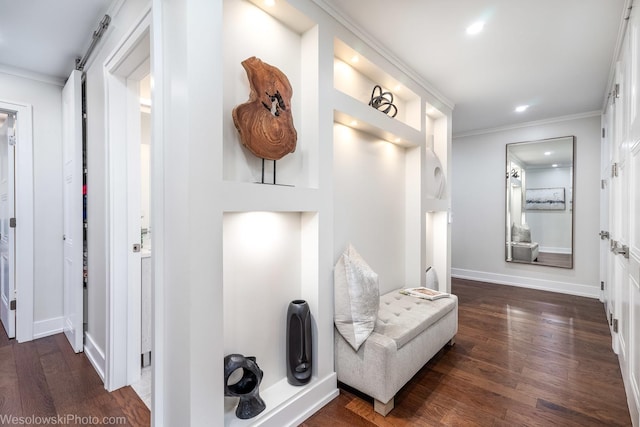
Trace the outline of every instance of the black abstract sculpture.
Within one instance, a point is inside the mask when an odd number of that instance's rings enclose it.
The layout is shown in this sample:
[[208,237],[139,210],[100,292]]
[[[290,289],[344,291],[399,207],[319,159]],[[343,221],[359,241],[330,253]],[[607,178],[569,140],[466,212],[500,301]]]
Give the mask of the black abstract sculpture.
[[397,114],[397,107],[393,103],[394,98],[392,92],[383,92],[381,86],[375,85],[372,91],[371,99],[369,105],[378,110],[394,118]]
[[312,346],[311,323],[311,317],[308,303],[303,300],[294,300],[289,304],[287,314],[287,335],[286,340],[287,344],[286,353],[287,381],[293,385],[302,385],[306,384],[310,381],[312,373]]
[[[236,416],[241,419],[248,419],[254,417],[263,411],[266,407],[265,403],[259,395],[259,386],[263,377],[263,371],[258,367],[255,357],[246,357],[240,354],[229,354],[224,359],[224,396],[239,397],[239,402],[236,411]],[[242,377],[235,383],[229,385],[229,380],[232,374],[238,370],[242,370]]]

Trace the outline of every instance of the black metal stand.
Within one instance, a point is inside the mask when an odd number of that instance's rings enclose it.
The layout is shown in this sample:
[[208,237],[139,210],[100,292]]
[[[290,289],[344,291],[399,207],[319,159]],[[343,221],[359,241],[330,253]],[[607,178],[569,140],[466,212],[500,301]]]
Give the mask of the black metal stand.
[[261,184],[272,185],[291,187],[293,187],[293,185],[285,184],[280,184],[276,182],[276,160],[273,160],[273,171],[272,173],[273,177],[273,181],[271,182],[265,182],[265,160],[267,159],[262,158],[262,164],[261,179],[260,181],[255,183]]

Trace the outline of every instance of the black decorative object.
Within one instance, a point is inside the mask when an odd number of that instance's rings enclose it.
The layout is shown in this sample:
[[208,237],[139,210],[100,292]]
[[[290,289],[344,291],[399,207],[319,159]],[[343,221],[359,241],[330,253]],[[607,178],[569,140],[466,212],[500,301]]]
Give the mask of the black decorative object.
[[393,103],[394,98],[392,92],[383,92],[381,86],[375,85],[372,91],[371,99],[369,105],[378,110],[394,118],[397,114],[397,107]]
[[287,379],[291,385],[302,385],[306,384],[310,381],[312,372],[312,346],[311,323],[311,317],[308,303],[303,300],[294,300],[289,304],[287,314],[287,335],[286,339],[287,343],[286,353]]
[[[248,419],[254,417],[263,411],[266,407],[265,403],[259,395],[259,386],[263,377],[263,371],[258,367],[255,357],[246,357],[240,354],[229,354],[224,359],[224,392],[225,396],[236,397],[240,398],[236,411],[236,416],[241,419]],[[238,370],[242,370],[242,377],[236,382],[229,385],[229,379],[233,373]]]

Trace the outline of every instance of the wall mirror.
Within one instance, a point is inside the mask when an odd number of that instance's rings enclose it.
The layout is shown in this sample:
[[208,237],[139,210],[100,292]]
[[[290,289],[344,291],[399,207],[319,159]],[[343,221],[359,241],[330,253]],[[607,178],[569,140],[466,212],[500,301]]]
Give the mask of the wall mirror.
[[506,261],[565,268],[573,268],[573,201],[575,136],[568,136],[556,138],[507,144],[506,149]]

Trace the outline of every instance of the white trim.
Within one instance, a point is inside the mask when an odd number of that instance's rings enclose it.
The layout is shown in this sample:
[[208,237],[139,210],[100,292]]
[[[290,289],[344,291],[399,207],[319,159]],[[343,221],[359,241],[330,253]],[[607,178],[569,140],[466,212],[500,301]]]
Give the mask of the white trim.
[[0,101],[0,109],[17,112],[17,142],[15,150],[16,159],[15,178],[15,201],[16,235],[15,262],[16,291],[19,308],[16,312],[16,341],[21,342],[32,341],[34,331],[34,189],[33,156],[33,117],[31,105],[7,101]]
[[150,32],[152,16],[149,6],[108,56],[104,63],[105,93],[105,157],[107,165],[107,263],[108,267],[107,278],[108,289],[107,314],[106,370],[105,387],[111,391],[129,384],[134,375],[129,375],[132,349],[132,344],[139,332],[134,332],[136,323],[135,315],[137,307],[139,329],[140,292],[134,293],[130,292],[129,277],[130,264],[129,253],[130,241],[128,215],[128,183],[127,174],[123,172],[123,165],[127,164],[128,119],[128,105],[132,102],[139,106],[139,98],[136,93],[133,100],[127,84],[127,78],[134,70],[125,71],[131,57],[140,54],[139,47]]
[[164,2],[157,0],[153,0],[152,8],[153,14],[151,33],[151,71],[155,86],[152,92],[152,103],[155,107],[151,122],[152,129],[150,182],[151,204],[151,210],[154,214],[151,218],[151,226],[154,231],[153,242],[153,255],[151,259],[152,289],[152,375],[151,406],[152,424],[157,427],[163,427],[165,423],[165,401],[164,397],[165,379],[164,373],[165,359],[165,342],[164,338],[165,322],[165,299],[163,266],[165,261],[164,250],[164,235],[157,232],[165,229],[165,217],[163,207],[165,202],[164,165],[165,139],[164,118],[168,116],[164,111],[165,78],[163,64],[165,55],[164,48],[166,42],[163,38],[164,30],[163,20],[166,15]]
[[64,316],[57,317],[48,319],[34,322],[33,335],[33,339],[37,339],[53,335],[59,333],[63,332],[64,326]]
[[403,61],[364,30],[350,18],[338,11],[323,0],[312,0],[321,8],[339,23],[355,34],[358,38],[378,52],[403,73],[412,79],[452,111],[456,104],[444,95],[423,77],[418,74]]
[[4,64],[0,64],[0,73],[28,79],[58,86],[63,87],[66,80],[55,76],[51,76],[39,73],[16,67],[9,66]]
[[591,112],[580,113],[533,121],[510,125],[492,128],[474,130],[466,132],[458,133],[453,135],[453,139],[480,135],[525,128],[545,125],[567,121],[583,119],[602,115],[600,111],[589,111]]
[[601,113],[605,114],[607,107],[610,93],[609,89],[612,88],[614,83],[616,70],[616,65],[621,54],[623,42],[627,32],[629,11],[633,5],[633,0],[626,0],[620,18],[620,22],[613,55],[612,55],[604,94]]
[[86,356],[100,377],[104,384],[106,380],[105,375],[105,368],[106,362],[105,355],[96,344],[91,335],[87,332],[85,335],[85,341],[84,352]]
[[455,278],[492,283],[547,291],[598,299],[600,295],[600,287],[592,285],[563,282],[519,276],[506,275],[502,274],[487,272],[464,269],[452,268],[451,276]]

